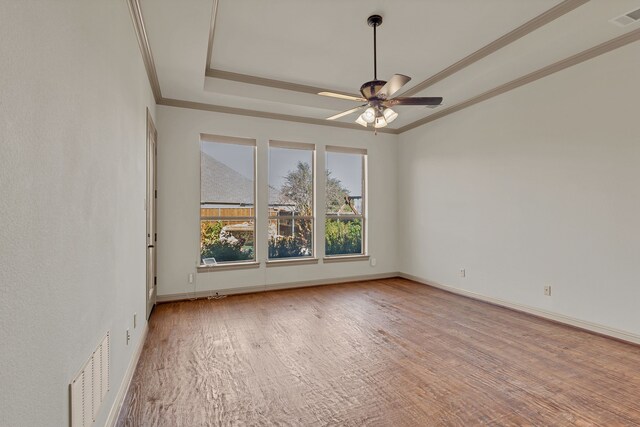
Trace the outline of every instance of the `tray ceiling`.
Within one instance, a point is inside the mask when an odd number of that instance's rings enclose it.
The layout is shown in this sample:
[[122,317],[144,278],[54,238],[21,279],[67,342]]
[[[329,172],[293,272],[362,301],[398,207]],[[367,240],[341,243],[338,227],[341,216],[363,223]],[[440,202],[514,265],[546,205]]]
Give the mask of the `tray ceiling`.
[[[456,0],[399,0],[392,2],[377,0],[326,1],[284,0],[269,2],[262,0],[141,0],[141,9],[163,97],[172,99],[317,119],[322,119],[356,105],[347,101],[332,99],[298,91],[207,76],[219,71],[355,94],[362,83],[373,78],[372,32],[365,22],[368,15],[379,12],[385,19],[378,31],[378,77],[385,79],[398,72],[414,78],[402,91],[410,90],[416,85],[549,10],[571,2],[556,0]],[[609,20],[640,6],[640,0],[593,0],[578,2],[548,22],[498,50],[427,88],[410,94],[414,96],[444,96],[446,105],[433,110],[422,107],[398,107],[400,117],[390,126],[397,129],[505,83],[640,27],[638,23],[623,27],[614,26]],[[350,124],[356,118],[349,116],[339,120]]]

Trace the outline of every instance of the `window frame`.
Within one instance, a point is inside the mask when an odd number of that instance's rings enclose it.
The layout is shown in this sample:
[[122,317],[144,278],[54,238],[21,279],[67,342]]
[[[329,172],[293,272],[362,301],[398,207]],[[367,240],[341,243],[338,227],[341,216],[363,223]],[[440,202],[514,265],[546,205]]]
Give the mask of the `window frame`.
[[[267,196],[267,231],[271,220],[311,220],[311,256],[306,256],[279,258],[270,258],[269,254],[268,243],[269,239],[267,235],[267,244],[266,265],[270,266],[298,264],[316,264],[318,260],[317,251],[317,208],[316,204],[317,200],[316,153],[316,145],[312,143],[306,143],[276,140],[269,140],[267,151],[268,155],[267,166],[268,171],[267,176],[267,185],[269,193]],[[292,149],[311,152],[312,192],[311,198],[312,216],[305,215],[299,216],[293,215],[271,215],[271,208],[269,204],[270,194],[270,189],[269,174],[271,167],[271,148]]]
[[257,232],[258,224],[257,193],[258,178],[257,163],[257,139],[208,134],[201,133],[199,144],[200,155],[199,174],[199,183],[200,195],[202,192],[202,160],[203,144],[208,143],[217,143],[246,146],[252,147],[253,179],[253,204],[249,206],[253,211],[253,216],[202,216],[202,200],[200,200],[199,211],[199,225],[202,226],[202,221],[242,221],[253,222],[253,258],[249,260],[227,261],[221,261],[211,265],[202,263],[201,249],[202,241],[201,236],[199,239],[199,254],[197,264],[197,272],[249,268],[257,267],[260,265],[259,258],[259,237]]
[[[362,195],[361,210],[360,214],[349,214],[327,213],[325,204],[325,228],[323,236],[324,240],[324,252],[323,263],[350,261],[354,261],[369,260],[367,241],[368,221],[367,222],[368,212],[368,153],[367,149],[351,147],[333,146],[325,146],[325,182],[326,180],[326,171],[329,170],[328,159],[329,153],[353,154],[361,156],[362,179]],[[359,253],[345,254],[334,254],[330,255],[326,253],[326,224],[329,219],[334,220],[348,220],[359,219],[361,222],[361,250]],[[326,199],[326,183],[325,185],[325,201]]]

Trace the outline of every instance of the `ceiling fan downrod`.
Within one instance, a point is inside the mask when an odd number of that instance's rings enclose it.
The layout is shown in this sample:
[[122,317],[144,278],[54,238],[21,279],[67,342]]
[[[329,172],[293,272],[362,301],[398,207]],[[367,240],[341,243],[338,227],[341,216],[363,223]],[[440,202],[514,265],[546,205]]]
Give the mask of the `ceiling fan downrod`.
[[368,17],[367,22],[369,26],[373,27],[373,38],[374,44],[373,42],[374,52],[374,80],[377,80],[377,46],[376,31],[377,27],[382,24],[382,16],[378,15],[372,15]]

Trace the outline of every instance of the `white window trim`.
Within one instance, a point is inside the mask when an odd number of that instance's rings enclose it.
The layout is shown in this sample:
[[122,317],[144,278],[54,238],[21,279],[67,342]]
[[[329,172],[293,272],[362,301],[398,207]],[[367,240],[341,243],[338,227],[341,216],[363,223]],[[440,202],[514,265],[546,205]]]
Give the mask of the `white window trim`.
[[292,257],[290,258],[282,258],[267,260],[265,264],[268,267],[289,266],[294,265],[317,264],[319,263],[319,259],[315,257]]
[[[325,170],[328,169],[326,163],[327,153],[334,153],[355,154],[362,155],[362,199],[362,213],[358,215],[352,214],[329,214],[325,212],[325,233],[323,233],[323,242],[325,246],[325,254],[323,258],[323,263],[327,263],[349,261],[358,261],[369,260],[370,256],[368,252],[367,238],[368,234],[368,159],[367,149],[350,147],[336,146],[325,146]],[[362,240],[360,253],[328,255],[326,253],[326,227],[327,219],[360,219],[362,223]]]
[[243,261],[235,261],[231,262],[225,262],[220,264],[212,265],[200,265],[196,268],[198,273],[217,271],[228,270],[235,270],[244,269],[259,268],[262,262],[258,261],[253,261],[249,262]]
[[[202,204],[198,207],[199,225],[200,227],[203,220],[215,221],[220,220],[252,220],[254,227],[254,236],[253,259],[244,261],[223,261],[213,265],[206,265],[201,263],[201,256],[200,247],[198,250],[198,258],[196,261],[198,273],[214,271],[252,268],[256,268],[260,266],[258,250],[257,215],[257,141],[255,139],[200,133],[200,158],[202,155],[202,149],[203,143],[222,143],[234,145],[241,145],[253,147],[253,177],[254,181],[253,190],[253,216],[233,217],[214,216],[212,217],[201,217]],[[199,166],[199,190],[202,191],[202,159],[200,159]],[[201,238],[198,238],[198,245],[201,246]]]
[[349,262],[352,261],[367,261],[370,259],[370,255],[360,254],[346,254],[344,255],[335,255],[325,256],[323,259],[323,263]]
[[[311,256],[305,257],[277,258],[270,259],[267,248],[266,261],[266,266],[301,264],[318,264],[317,251],[317,208],[316,204],[317,200],[316,194],[317,194],[316,160],[317,158],[316,145],[312,143],[293,142],[277,140],[269,140],[268,151],[272,148],[295,149],[305,151],[310,151],[312,156],[311,166],[312,170],[312,216],[304,215],[299,216],[291,215],[272,216],[268,214],[269,210],[267,208],[267,221],[293,219],[308,220],[312,220],[312,235]],[[268,161],[268,168],[271,167],[270,155]],[[270,186],[269,182],[266,183]]]

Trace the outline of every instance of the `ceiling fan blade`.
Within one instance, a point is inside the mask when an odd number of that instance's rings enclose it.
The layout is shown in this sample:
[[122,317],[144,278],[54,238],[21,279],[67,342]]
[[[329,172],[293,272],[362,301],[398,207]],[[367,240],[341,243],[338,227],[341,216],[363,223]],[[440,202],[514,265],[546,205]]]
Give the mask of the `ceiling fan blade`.
[[443,98],[441,97],[397,97],[383,102],[383,106],[409,105],[415,105],[436,106],[442,104]]
[[375,96],[386,99],[390,98],[396,92],[403,86],[411,80],[411,78],[407,76],[400,74],[394,74],[387,82],[375,95]]
[[329,120],[334,120],[347,115],[351,114],[360,110],[367,106],[367,104],[365,104],[345,111],[337,114],[326,119]]
[[365,98],[359,97],[330,92],[319,92],[318,95],[326,96],[331,97],[347,100],[356,101],[360,101],[362,102],[367,100]]

